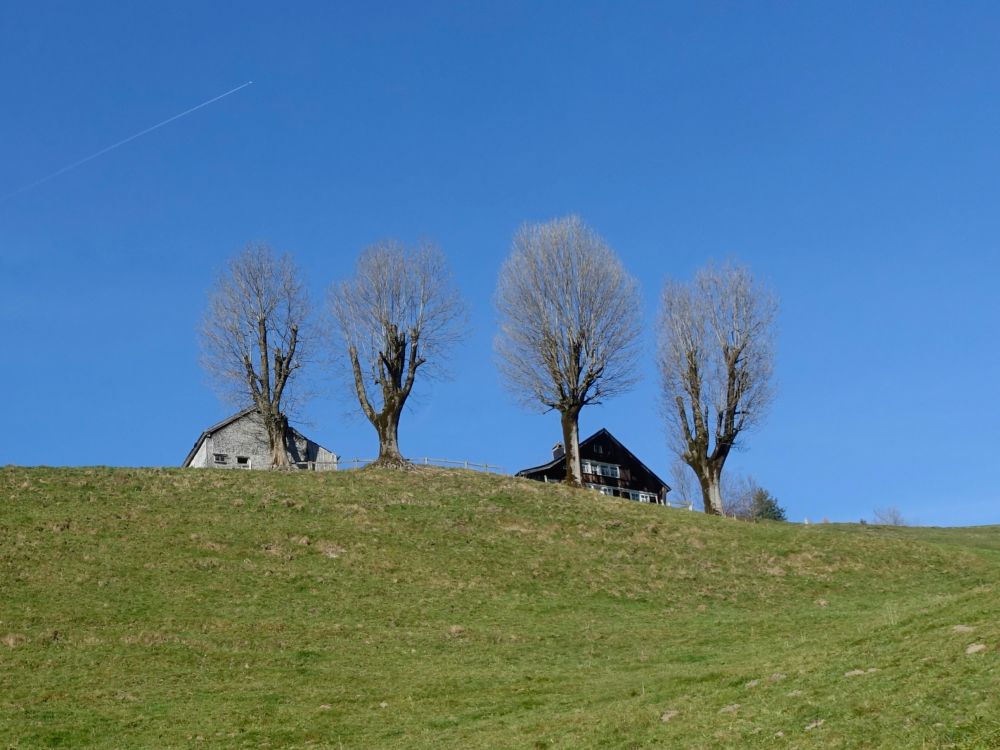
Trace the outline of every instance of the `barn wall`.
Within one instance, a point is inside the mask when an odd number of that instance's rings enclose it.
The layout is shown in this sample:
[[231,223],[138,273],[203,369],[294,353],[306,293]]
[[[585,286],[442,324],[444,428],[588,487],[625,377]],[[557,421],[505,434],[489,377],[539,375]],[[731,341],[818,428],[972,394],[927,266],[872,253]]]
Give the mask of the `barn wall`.
[[[247,469],[248,465],[238,463],[238,457],[248,457],[250,468],[261,469],[270,467],[271,461],[267,432],[262,419],[255,413],[251,413],[217,430],[203,442],[192,461],[190,466],[229,469]],[[290,462],[295,463],[314,463],[317,470],[327,470],[336,469],[337,456],[296,432],[291,431],[288,443]],[[220,463],[215,461],[215,454],[225,455],[225,461]]]
[[[239,419],[217,431],[211,436],[212,444],[210,452],[206,457],[208,465],[218,468],[244,468],[237,463],[237,456],[249,457],[252,468],[265,468],[270,466],[270,454],[266,430],[259,416],[254,413]],[[225,464],[215,463],[213,454],[226,454]]]
[[211,438],[201,441],[201,445],[189,464],[191,467],[204,468],[209,465],[208,459],[209,447],[211,442]]

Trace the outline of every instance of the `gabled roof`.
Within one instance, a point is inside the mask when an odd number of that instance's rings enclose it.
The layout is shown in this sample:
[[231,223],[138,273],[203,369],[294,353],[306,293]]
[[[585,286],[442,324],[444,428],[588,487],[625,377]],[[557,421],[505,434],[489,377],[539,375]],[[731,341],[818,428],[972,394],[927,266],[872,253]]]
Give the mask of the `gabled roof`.
[[256,406],[251,406],[229,417],[206,429],[202,435],[203,437],[208,436],[226,427],[242,418],[251,414],[257,411]]
[[604,434],[615,443],[652,477],[657,482],[663,486],[668,491],[672,488],[665,482],[637,457],[605,428],[603,428],[596,433],[587,440],[590,440]]
[[187,467],[196,455],[198,450],[203,442],[214,433],[226,427],[244,417],[256,411],[256,407],[251,406],[219,422],[203,431],[186,457],[182,464],[182,467]]
[[[555,458],[547,463],[533,467],[531,467],[518,471],[514,476],[525,476],[525,475],[556,468],[559,465],[565,462],[565,455]],[[579,445],[582,447],[585,441]]]
[[[257,407],[251,406],[229,417],[206,429],[198,438],[182,464],[182,467],[187,467],[195,456],[202,443],[213,434],[243,418],[257,412]],[[298,432],[295,428],[289,427],[289,431],[298,438],[309,440],[305,436]]]
[[[602,428],[579,443],[581,451],[599,437],[607,437],[616,444],[656,481],[669,491],[671,487],[659,477],[609,431],[605,428]],[[527,468],[517,472],[516,476],[522,476],[552,469],[565,463],[565,454],[539,466]]]

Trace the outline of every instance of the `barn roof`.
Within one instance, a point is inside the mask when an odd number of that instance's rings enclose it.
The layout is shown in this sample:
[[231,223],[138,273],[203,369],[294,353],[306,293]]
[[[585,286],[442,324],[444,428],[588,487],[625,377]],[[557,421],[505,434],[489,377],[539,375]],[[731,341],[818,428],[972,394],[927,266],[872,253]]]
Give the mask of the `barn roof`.
[[[202,443],[213,434],[241,419],[257,412],[256,406],[251,406],[215,424],[203,431],[186,457],[181,467],[188,467],[195,456]],[[294,428],[289,426],[289,430],[298,438],[309,440]]]
[[182,467],[187,467],[196,455],[198,450],[203,442],[214,433],[250,414],[256,411],[256,407],[249,407],[213,425],[202,432],[187,455],[182,464]]

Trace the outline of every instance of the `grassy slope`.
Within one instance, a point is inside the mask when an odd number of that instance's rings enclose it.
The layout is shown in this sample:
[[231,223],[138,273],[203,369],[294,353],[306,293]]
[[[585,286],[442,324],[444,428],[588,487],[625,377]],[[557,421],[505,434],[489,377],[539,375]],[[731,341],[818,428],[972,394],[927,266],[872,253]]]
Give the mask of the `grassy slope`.
[[[1000,529],[919,530],[829,525],[744,524],[520,480],[433,469],[412,473],[263,474],[247,472],[6,468],[0,479],[0,747],[539,747],[1000,747],[998,580],[1000,576]],[[971,643],[986,643],[986,652],[965,655]],[[972,633],[953,633],[955,624],[972,626]]]

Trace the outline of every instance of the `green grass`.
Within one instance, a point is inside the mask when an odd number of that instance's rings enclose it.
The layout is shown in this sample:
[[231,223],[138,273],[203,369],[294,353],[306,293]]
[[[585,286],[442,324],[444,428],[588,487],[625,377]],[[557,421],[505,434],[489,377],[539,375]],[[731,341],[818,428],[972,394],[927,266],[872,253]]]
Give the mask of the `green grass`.
[[[199,470],[5,469],[0,480],[0,748],[341,748],[976,747],[1000,747],[999,617],[1000,529],[908,529],[839,525],[745,524],[521,480],[436,469],[413,472],[267,473]],[[986,644],[985,652],[965,654],[972,643]]]

